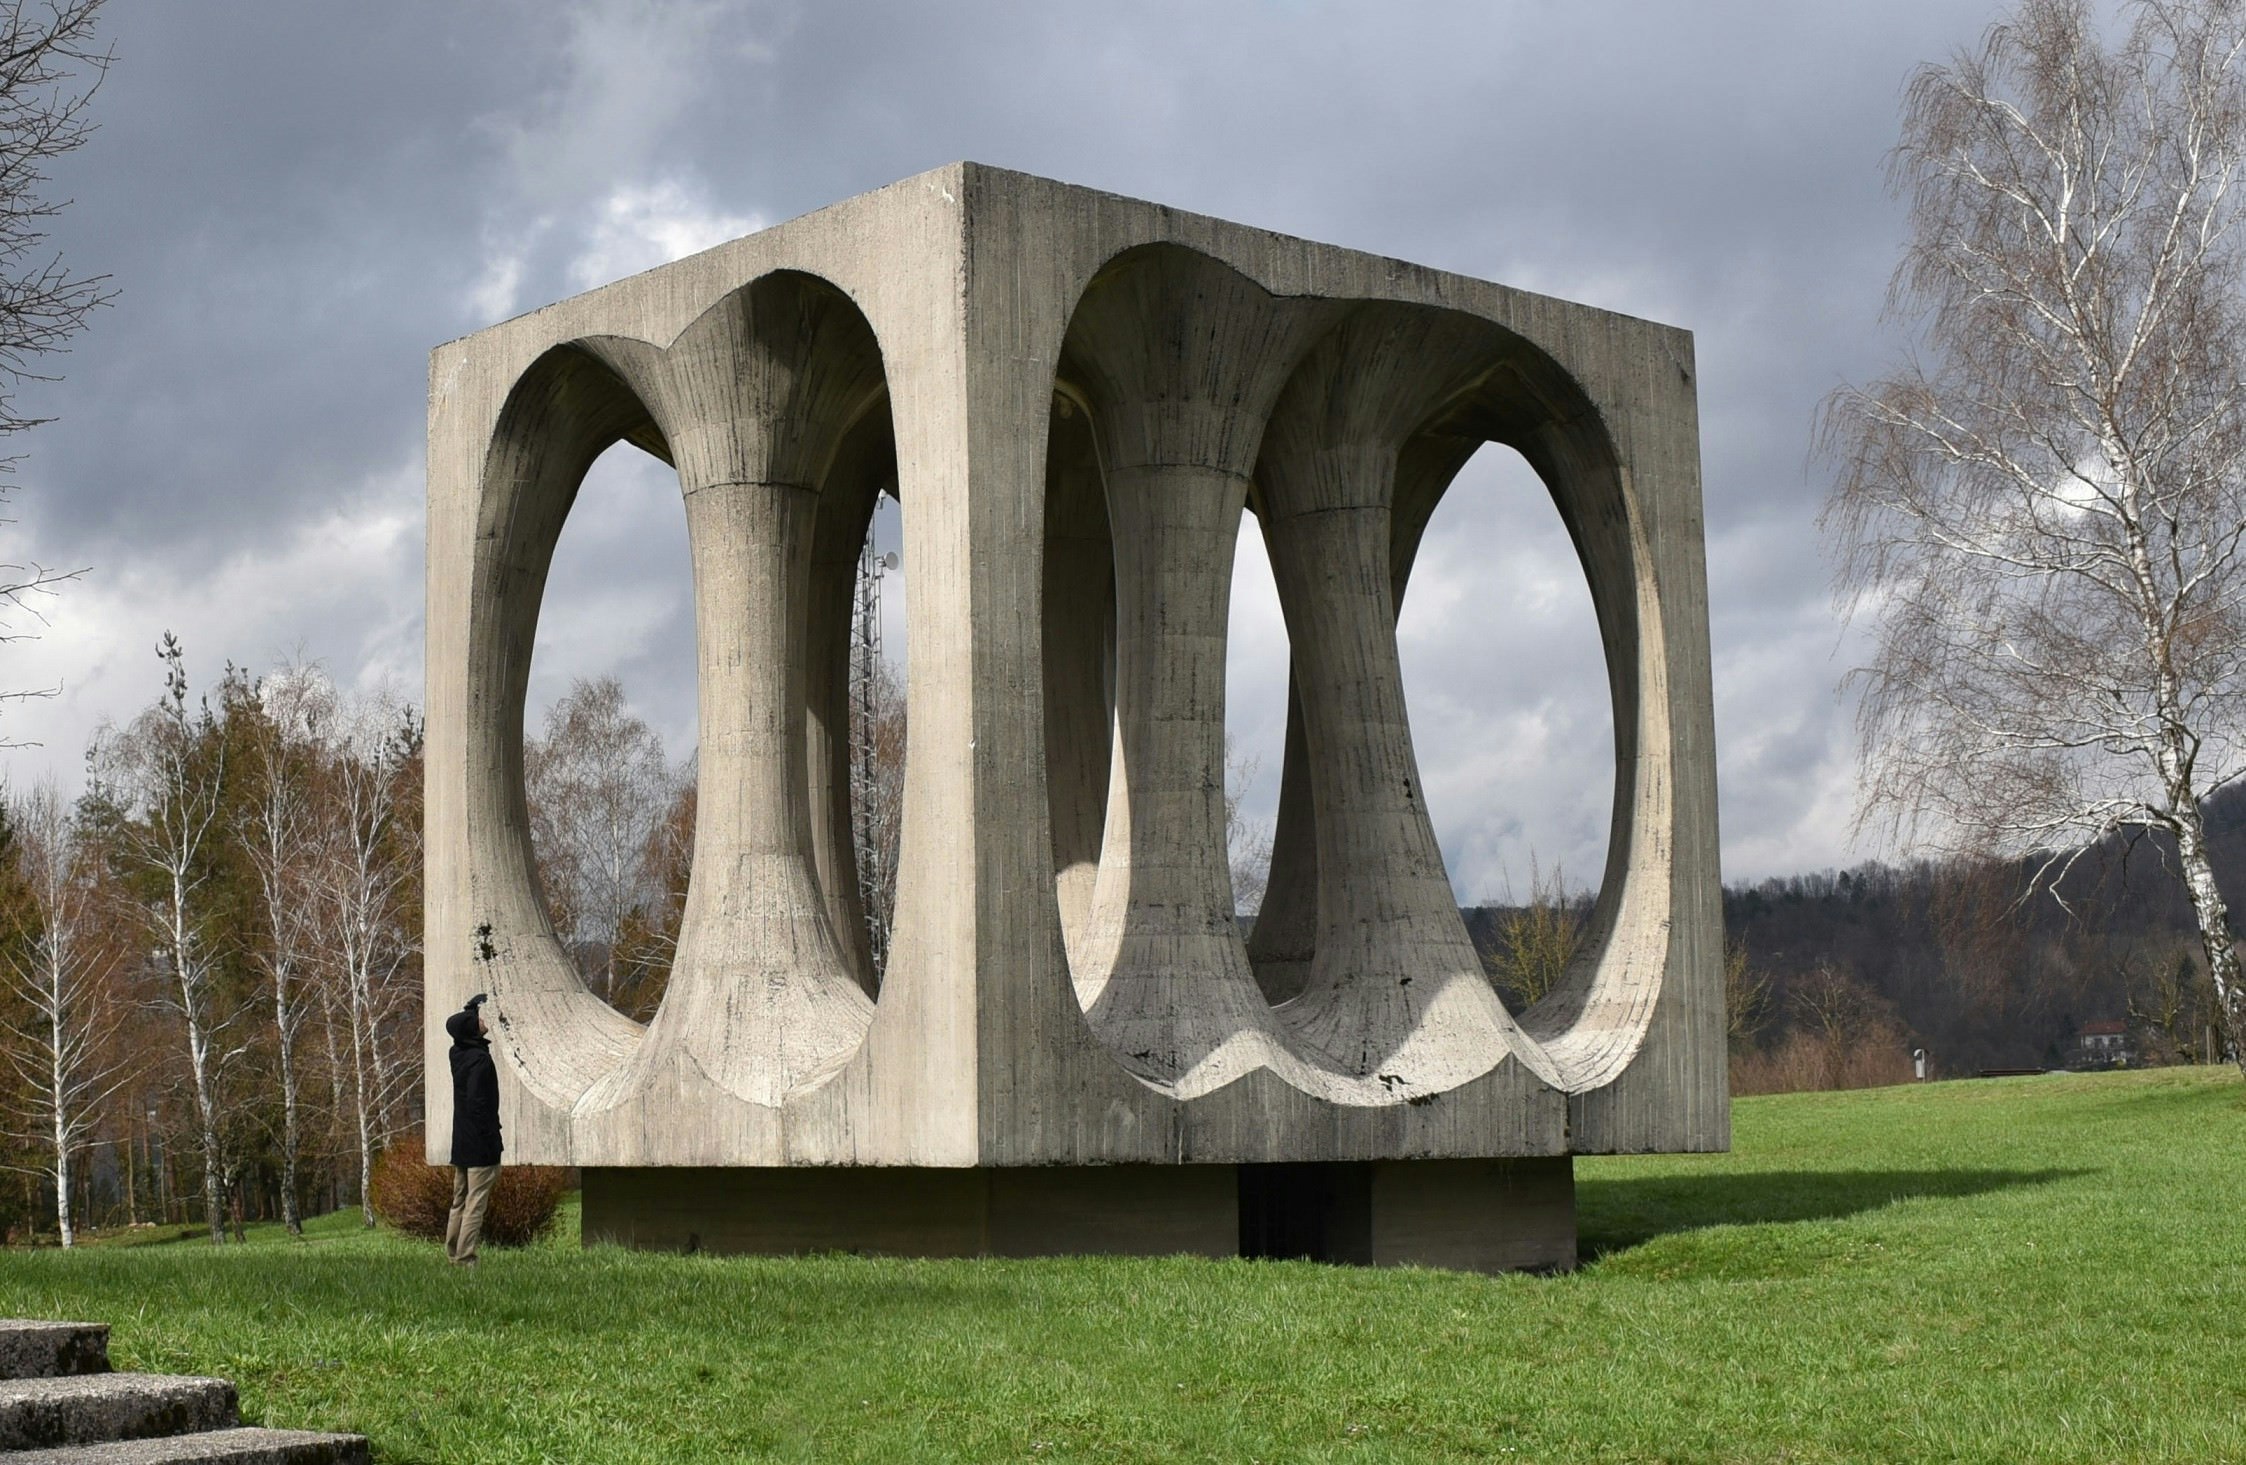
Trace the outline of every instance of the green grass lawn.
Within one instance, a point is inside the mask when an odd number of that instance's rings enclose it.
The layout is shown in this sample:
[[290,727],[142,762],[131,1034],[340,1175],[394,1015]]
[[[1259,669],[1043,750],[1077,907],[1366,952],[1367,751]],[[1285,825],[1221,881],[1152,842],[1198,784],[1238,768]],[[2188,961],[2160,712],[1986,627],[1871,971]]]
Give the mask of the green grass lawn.
[[1558,1279],[1231,1261],[948,1262],[720,1259],[577,1250],[572,1212],[563,1239],[454,1274],[434,1247],[357,1231],[355,1213],[321,1220],[303,1243],[267,1230],[240,1248],[187,1243],[0,1254],[0,1313],[108,1320],[119,1366],[227,1375],[261,1422],[364,1431],[383,1461],[915,1461],[2246,1460],[2246,1084],[2229,1069],[1968,1082],[1740,1101],[1734,1155],[1580,1161],[1584,1269]]

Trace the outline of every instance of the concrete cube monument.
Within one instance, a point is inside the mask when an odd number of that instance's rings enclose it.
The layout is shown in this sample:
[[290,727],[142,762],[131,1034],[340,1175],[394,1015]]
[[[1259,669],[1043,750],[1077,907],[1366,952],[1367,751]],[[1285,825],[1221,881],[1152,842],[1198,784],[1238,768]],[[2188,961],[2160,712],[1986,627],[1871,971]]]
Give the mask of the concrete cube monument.
[[[476,990],[493,992],[509,1161],[584,1166],[586,1233],[651,1246],[956,1254],[1244,1252],[1491,1269],[1573,1263],[1572,1154],[1723,1149],[1729,1143],[1714,768],[1692,342],[1683,330],[972,163],[929,173],[492,327],[433,353],[429,449],[426,952],[431,1156],[442,1162],[450,1115],[440,1020]],[[1615,807],[1605,880],[1578,961],[1551,996],[1511,1013],[1482,974],[1438,852],[1406,721],[1394,626],[1421,531],[1456,471],[1485,440],[1514,446],[1548,484],[1589,578],[1615,715]],[[691,541],[700,683],[699,821],[677,959],[659,1012],[641,1028],[588,992],[554,934],[534,874],[521,764],[525,689],[547,567],[582,475],[620,439],[676,467]],[[878,981],[869,960],[850,835],[845,671],[856,562],[879,493],[902,505],[910,677],[902,843],[891,954]],[[1292,699],[1269,892],[1245,940],[1234,917],[1222,805],[1225,642],[1235,540],[1248,514],[1268,547],[1292,647]]]

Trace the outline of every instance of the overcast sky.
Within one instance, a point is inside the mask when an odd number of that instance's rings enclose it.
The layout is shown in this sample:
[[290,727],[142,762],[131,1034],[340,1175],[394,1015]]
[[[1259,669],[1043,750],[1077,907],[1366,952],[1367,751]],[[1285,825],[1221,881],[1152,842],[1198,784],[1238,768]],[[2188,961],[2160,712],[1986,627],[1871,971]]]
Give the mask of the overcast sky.
[[[348,684],[420,688],[425,355],[433,345],[525,309],[943,163],[967,157],[1513,284],[1682,326],[1697,334],[1725,870],[1732,881],[1855,861],[1852,713],[1836,691],[1854,648],[1834,616],[1814,520],[1825,482],[1808,449],[1815,403],[1836,385],[1878,373],[1898,347],[1878,316],[1902,218],[1881,174],[1909,69],[1973,42],[1996,9],[1977,0],[1888,0],[1880,5],[1554,3],[765,4],[704,0],[387,0],[380,5],[112,0],[115,65],[95,104],[99,135],[59,171],[73,205],[56,234],[74,267],[111,274],[119,296],[27,405],[61,419],[24,439],[12,558],[86,567],[39,642],[0,648],[5,686],[61,685],[58,698],[7,709],[0,732],[44,746],[2,753],[8,778],[76,777],[85,737],[101,717],[127,718],[158,691],[157,636],[179,631],[196,677],[305,655]],[[1439,511],[1400,625],[1416,744],[1454,882],[1466,898],[1526,888],[1529,858],[1596,880],[1611,799],[1611,722],[1588,599],[1548,500],[1515,458],[1486,448]],[[603,460],[564,536],[541,630],[533,699],[546,703],[575,676],[612,672],[679,754],[693,746],[692,634],[682,511],[659,469],[622,448]],[[1261,763],[1246,799],[1266,817],[1277,781],[1285,653],[1268,572],[1250,531],[1237,576],[1230,720],[1242,758]]]

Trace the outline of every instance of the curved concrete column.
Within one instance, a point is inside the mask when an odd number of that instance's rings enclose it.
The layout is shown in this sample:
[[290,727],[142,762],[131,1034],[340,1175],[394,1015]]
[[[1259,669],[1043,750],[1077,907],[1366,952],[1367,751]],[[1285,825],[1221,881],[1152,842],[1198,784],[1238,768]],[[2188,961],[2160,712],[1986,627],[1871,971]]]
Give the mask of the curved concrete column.
[[514,383],[501,409],[482,468],[483,508],[476,526],[465,642],[466,714],[461,727],[467,780],[463,825],[474,989],[494,993],[502,1019],[495,1041],[515,1059],[516,1072],[544,1106],[564,1114],[588,1088],[622,1064],[640,1043],[640,1029],[591,992],[557,938],[536,874],[524,782],[524,708],[544,588],[556,543],[584,476],[599,454],[627,437],[659,455],[665,448],[646,407],[618,377],[581,349],[565,345],[542,354]]
[[701,734],[693,872],[667,995],[634,1059],[585,1098],[586,1110],[607,1109],[684,1066],[745,1101],[770,1107],[839,1068],[858,1047],[873,1009],[840,940],[817,879],[808,773],[808,620],[819,491],[847,428],[869,408],[882,383],[879,349],[869,326],[845,296],[810,277],[783,273],[758,278],[699,317],[666,352],[609,337],[586,342],[638,388],[670,443],[686,501],[696,592]]
[[1634,1059],[1647,1036],[1668,968],[1667,939],[1675,914],[1671,878],[1675,832],[1677,706],[1669,684],[1669,626],[1646,524],[1603,431],[1585,415],[1552,413],[1516,428],[1494,426],[1549,484],[1568,486],[1556,496],[1586,571],[1606,653],[1613,706],[1616,766],[1613,817],[1601,889],[1574,961],[1552,992],[1521,1016],[1522,1028],[1550,1054],[1572,1092],[1593,1089],[1610,1082]]
[[868,412],[850,431],[838,450],[819,497],[813,545],[807,637],[807,761],[814,870],[832,924],[858,983],[871,995],[878,993],[878,974],[873,967],[863,901],[852,816],[851,659],[861,555],[879,497],[896,482],[893,428],[885,405]]
[[[1551,492],[1586,577],[1603,644],[1614,717],[1615,779],[1608,851],[1599,893],[1575,956],[1555,989],[1518,1017],[1521,1029],[1541,1048],[1571,1094],[1595,1090],[1610,1082],[1632,1062],[1651,1029],[1670,963],[1676,821],[1678,706],[1669,684],[1672,649],[1657,548],[1649,536],[1642,493],[1622,469],[1607,424],[1576,383],[1538,354],[1508,350],[1504,360],[1430,422],[1421,442],[1448,436],[1505,443],[1519,452]],[[1408,520],[1399,496],[1398,529]]]
[[[1317,847],[1308,758],[1297,682],[1291,672],[1280,790],[1274,822],[1271,861],[1263,901],[1248,939],[1248,952],[1259,985],[1270,1004],[1277,1005],[1300,995],[1309,981],[1317,934]],[[1392,508],[1389,563],[1393,610],[1399,614],[1410,572],[1426,527],[1449,484],[1481,445],[1480,439],[1424,434],[1409,441],[1399,455]]]
[[1096,452],[1087,415],[1081,406],[1057,395],[1049,429],[1043,601],[1043,646],[1046,767],[1058,902],[1065,946],[1076,952],[1084,931],[1101,853],[1112,748],[1111,650],[1114,636],[1114,558]]
[[1086,290],[1072,321],[1062,366],[1089,400],[1115,552],[1114,742],[1100,862],[1071,962],[1078,993],[1096,1032],[1132,1071],[1190,1098],[1284,1055],[1239,934],[1230,877],[1224,808],[1224,675],[1233,553],[1251,471],[1269,407],[1323,312],[1277,300],[1230,268],[1188,250],[1152,245],[1114,261]]
[[1396,1090],[1441,1091],[1515,1056],[1548,1083],[1558,1075],[1504,1009],[1487,981],[1458,911],[1427,810],[1411,745],[1395,639],[1394,521],[1399,454],[1416,428],[1489,367],[1499,346],[1487,324],[1448,312],[1404,307],[1360,307],[1304,360],[1275,409],[1258,472],[1272,564],[1290,634],[1315,814],[1318,926],[1308,981],[1300,995],[1279,1009],[1290,1033],[1308,1050],[1349,1073],[1378,1079]]

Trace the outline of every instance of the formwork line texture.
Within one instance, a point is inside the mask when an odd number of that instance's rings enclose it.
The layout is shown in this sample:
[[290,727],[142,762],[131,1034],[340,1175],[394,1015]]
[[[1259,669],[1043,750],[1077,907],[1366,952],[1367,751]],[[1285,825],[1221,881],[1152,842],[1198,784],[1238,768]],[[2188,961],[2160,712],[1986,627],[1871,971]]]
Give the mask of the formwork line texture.
[[[430,1155],[444,1161],[451,1111],[441,1021],[473,992],[491,992],[509,1161],[586,1167],[586,1233],[641,1245],[952,1254],[1183,1249],[1500,1268],[1573,1262],[1572,1154],[1724,1149],[1728,1136],[1714,756],[1692,337],[1682,329],[973,163],[942,168],[488,328],[433,352],[429,414],[426,987]],[[1549,996],[1513,1013],[1485,978],[1449,885],[1412,751],[1394,628],[1420,536],[1455,473],[1488,440],[1514,447],[1547,484],[1587,576],[1608,667],[1616,760],[1609,858],[1579,956]],[[701,726],[692,875],[666,995],[644,1027],[594,996],[556,936],[537,881],[523,785],[524,704],[544,582],[574,495],[595,457],[622,440],[671,464],[681,484],[694,579]],[[910,676],[902,835],[890,957],[871,969],[851,839],[847,664],[860,550],[883,492],[901,506]],[[1224,811],[1225,644],[1235,542],[1261,533],[1285,614],[1293,681],[1268,891],[1245,937],[1234,914]]]

